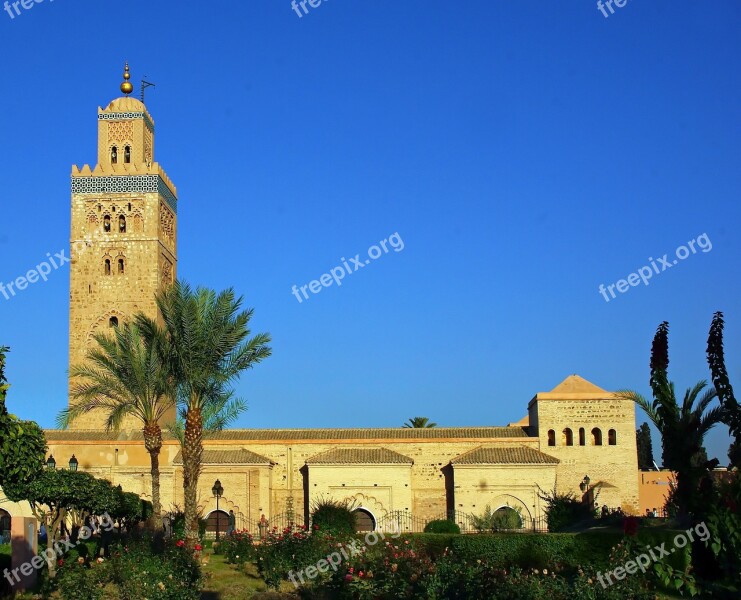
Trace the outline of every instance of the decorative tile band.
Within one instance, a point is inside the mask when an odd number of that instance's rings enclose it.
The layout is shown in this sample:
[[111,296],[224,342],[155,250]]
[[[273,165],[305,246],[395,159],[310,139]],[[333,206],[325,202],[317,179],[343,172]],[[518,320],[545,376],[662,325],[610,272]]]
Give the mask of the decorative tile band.
[[146,113],[142,112],[118,112],[114,113],[99,113],[98,118],[101,120],[118,121],[125,120],[138,119],[140,118],[144,120],[149,130],[154,132],[154,124]]
[[152,193],[157,192],[164,198],[175,213],[177,213],[177,199],[163,179],[157,175],[130,175],[126,176],[113,176],[99,177],[95,176],[85,177],[71,177],[71,184],[72,193],[93,194],[116,193]]

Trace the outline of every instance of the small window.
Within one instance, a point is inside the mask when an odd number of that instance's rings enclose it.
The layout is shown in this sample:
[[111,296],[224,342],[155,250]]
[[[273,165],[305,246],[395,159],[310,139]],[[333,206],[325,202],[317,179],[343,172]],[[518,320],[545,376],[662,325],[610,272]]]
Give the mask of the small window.
[[126,218],[122,213],[119,217],[119,232],[122,233],[126,233]]
[[593,428],[591,432],[592,436],[592,445],[595,446],[601,446],[602,444],[602,433],[600,429],[598,428]]
[[548,446],[554,446],[556,445],[555,440],[555,431],[553,430],[549,430],[548,433]]
[[104,274],[108,276],[109,275],[111,275],[111,263],[110,259],[105,259],[104,264]]
[[132,209],[132,204],[130,203],[128,203],[128,211],[130,212]]
[[123,258],[119,258],[118,261],[118,274],[124,274],[125,268],[125,262]]
[[125,145],[124,158],[124,162],[127,164],[131,162],[131,147],[127,145],[126,147]]
[[104,232],[110,232],[111,230],[111,220],[110,215],[105,215],[103,221],[103,228]]
[[608,433],[608,444],[612,446],[616,445],[616,430],[614,429],[610,429]]
[[118,158],[117,149],[116,145],[111,148],[111,164],[117,164]]
[[569,446],[573,446],[573,433],[571,429],[566,427],[563,431],[563,445]]
[[579,428],[579,445],[581,446],[585,446],[586,444],[585,430],[582,426],[582,428]]
[[117,317],[113,316],[109,318],[109,326],[112,327],[117,328],[119,325],[119,321]]

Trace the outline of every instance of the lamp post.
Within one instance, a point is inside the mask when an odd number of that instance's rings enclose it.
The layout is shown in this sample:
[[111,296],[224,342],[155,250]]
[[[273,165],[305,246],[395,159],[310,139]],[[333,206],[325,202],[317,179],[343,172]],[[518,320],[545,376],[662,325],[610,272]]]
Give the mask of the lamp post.
[[73,472],[76,472],[78,468],[79,463],[74,454],[73,454],[70,460],[69,461],[69,470]]
[[47,468],[51,469],[55,469],[56,467],[56,462],[53,456],[54,455],[50,455],[46,462],[46,464]]
[[214,484],[212,488],[212,492],[216,499],[216,542],[219,543],[219,519],[220,515],[219,508],[219,500],[223,495],[224,489],[219,479],[217,479]]
[[588,475],[585,475],[585,476],[580,484],[580,488],[582,492],[586,492],[589,489],[590,479]]

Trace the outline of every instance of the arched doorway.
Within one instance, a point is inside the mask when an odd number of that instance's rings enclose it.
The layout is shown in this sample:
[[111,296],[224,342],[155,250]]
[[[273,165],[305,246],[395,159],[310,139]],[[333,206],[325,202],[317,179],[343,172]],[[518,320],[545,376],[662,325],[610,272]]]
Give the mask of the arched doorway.
[[217,530],[217,519],[218,521],[218,530],[221,535],[225,534],[229,525],[229,514],[222,510],[217,511],[215,510],[208,515],[206,529],[207,533],[215,534]]
[[376,530],[376,521],[373,515],[367,510],[363,508],[359,508],[354,511],[356,519],[355,521],[356,525],[356,531],[361,532],[371,532]]
[[0,508],[0,543],[6,544],[10,543],[11,537],[11,515],[6,511]]
[[495,511],[493,517],[493,528],[497,530],[511,530],[520,529],[524,526],[520,512],[509,506],[502,506]]

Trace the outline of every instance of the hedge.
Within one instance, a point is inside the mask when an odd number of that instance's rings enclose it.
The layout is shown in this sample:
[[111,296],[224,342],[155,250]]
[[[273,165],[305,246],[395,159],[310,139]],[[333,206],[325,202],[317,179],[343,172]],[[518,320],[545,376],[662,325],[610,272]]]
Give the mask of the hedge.
[[[609,567],[610,550],[626,537],[619,531],[592,531],[580,533],[501,533],[458,535],[440,534],[414,534],[410,536],[422,544],[433,560],[441,556],[446,548],[469,562],[485,557],[499,567],[543,568],[558,563],[568,568],[589,565],[599,568]],[[641,547],[665,545],[666,550],[673,548],[673,540],[678,531],[660,530],[643,530],[637,537]],[[681,568],[683,553],[678,552],[668,561]]]

